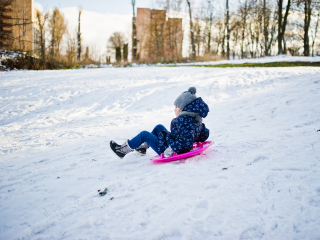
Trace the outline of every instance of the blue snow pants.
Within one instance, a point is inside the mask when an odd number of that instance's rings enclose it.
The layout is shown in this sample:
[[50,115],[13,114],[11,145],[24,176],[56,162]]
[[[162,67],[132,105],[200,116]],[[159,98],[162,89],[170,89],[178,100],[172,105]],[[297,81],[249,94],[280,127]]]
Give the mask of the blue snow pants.
[[165,145],[159,143],[159,139],[158,137],[160,133],[164,130],[167,131],[167,130],[164,126],[159,124],[159,125],[156,126],[151,133],[147,131],[143,131],[138,134],[137,136],[132,139],[128,141],[128,144],[131,149],[135,149],[139,147],[141,144],[145,142],[159,155],[165,151],[166,147]]

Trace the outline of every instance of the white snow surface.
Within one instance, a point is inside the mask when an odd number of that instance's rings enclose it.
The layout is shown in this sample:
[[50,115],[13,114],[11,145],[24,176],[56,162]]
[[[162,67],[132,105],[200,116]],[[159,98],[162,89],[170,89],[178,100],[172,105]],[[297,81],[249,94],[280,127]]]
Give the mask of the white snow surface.
[[320,62],[320,56],[309,57],[299,56],[280,55],[276,55],[276,56],[263,57],[259,58],[252,58],[238,59],[238,56],[235,60],[230,55],[230,60],[212,61],[199,62],[185,63],[180,63],[176,65],[212,65],[229,64],[233,64],[254,63],[260,63],[281,62]]
[[[320,131],[320,68],[313,67],[277,68],[201,68],[141,67],[43,71],[0,72],[0,239],[152,239],[320,239]],[[122,143],[144,130],[150,131],[159,123],[169,128],[173,116],[173,102],[180,93],[187,90],[191,86],[195,86],[199,95],[209,104],[210,112],[204,122],[210,130],[210,138],[215,144],[201,155],[184,160],[163,164],[152,164],[149,159],[156,153],[149,149],[146,157],[131,152],[123,159],[119,159],[109,148],[110,139]],[[101,197],[97,191],[108,187],[108,194]]]

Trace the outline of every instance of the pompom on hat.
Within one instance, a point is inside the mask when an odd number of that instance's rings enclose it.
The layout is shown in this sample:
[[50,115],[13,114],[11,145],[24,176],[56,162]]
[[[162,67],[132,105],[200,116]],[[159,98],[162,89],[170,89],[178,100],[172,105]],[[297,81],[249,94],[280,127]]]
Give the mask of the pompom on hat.
[[174,105],[179,108],[183,110],[184,107],[188,104],[193,101],[197,98],[196,93],[196,89],[195,87],[191,87],[188,89],[189,90],[184,92],[175,100]]

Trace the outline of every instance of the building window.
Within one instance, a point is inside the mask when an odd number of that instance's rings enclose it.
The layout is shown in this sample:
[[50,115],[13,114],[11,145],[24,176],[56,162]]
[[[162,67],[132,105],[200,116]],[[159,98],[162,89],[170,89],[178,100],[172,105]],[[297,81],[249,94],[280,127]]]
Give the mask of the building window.
[[25,31],[23,31],[23,36],[25,36]]

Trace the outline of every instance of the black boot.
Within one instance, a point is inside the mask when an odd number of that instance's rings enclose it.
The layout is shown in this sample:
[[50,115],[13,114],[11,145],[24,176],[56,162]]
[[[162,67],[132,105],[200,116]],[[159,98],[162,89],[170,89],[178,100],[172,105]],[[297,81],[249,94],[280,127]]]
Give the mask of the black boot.
[[146,155],[146,152],[149,147],[150,147],[145,141],[144,143],[139,146],[139,147],[134,150],[141,155],[144,155],[142,156]]
[[110,141],[110,147],[116,155],[120,157],[121,158],[122,158],[127,154],[133,151],[134,150],[130,148],[128,144],[128,139],[126,142],[121,145],[119,145],[115,142],[114,141]]

